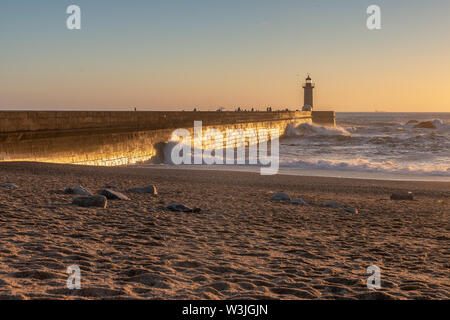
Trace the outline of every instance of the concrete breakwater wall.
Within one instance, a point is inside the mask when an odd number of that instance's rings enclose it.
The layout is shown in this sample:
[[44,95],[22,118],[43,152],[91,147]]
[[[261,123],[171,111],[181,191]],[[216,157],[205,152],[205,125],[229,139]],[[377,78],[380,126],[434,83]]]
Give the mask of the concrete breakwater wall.
[[261,128],[270,129],[277,128],[282,135],[288,125],[295,123],[312,123],[311,112],[30,112],[15,112],[0,112],[0,161],[30,161],[109,166],[131,164],[148,161],[162,161],[163,150],[166,144],[170,139],[174,129],[183,128],[192,131],[194,121],[202,121],[204,129],[213,128],[225,134],[227,130],[236,129],[248,130]]

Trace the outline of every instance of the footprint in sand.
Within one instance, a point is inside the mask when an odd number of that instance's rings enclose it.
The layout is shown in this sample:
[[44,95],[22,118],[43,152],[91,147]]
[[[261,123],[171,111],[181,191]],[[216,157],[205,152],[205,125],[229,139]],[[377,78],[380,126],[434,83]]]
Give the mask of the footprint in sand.
[[127,270],[120,274],[126,277],[133,277],[147,273],[148,273],[148,271],[144,269],[136,269],[132,268],[132,269]]
[[359,284],[359,280],[357,279],[351,279],[336,277],[330,277],[332,278],[328,278],[324,279],[326,282],[335,284],[339,284],[344,285],[351,286]]
[[283,287],[275,287],[277,288],[272,288],[270,289],[273,293],[281,295],[291,295],[295,296],[299,298],[308,299],[313,299],[317,297],[314,295],[304,290],[291,288]]
[[128,282],[138,283],[146,286],[151,287],[163,289],[171,289],[171,285],[168,280],[168,278],[158,274],[146,273],[145,274],[141,274],[127,279],[122,279]]
[[182,261],[174,263],[174,266],[182,267],[187,268],[198,268],[202,266],[202,264],[198,262],[194,261]]
[[54,279],[59,277],[58,275],[53,273],[41,271],[23,271],[19,272],[11,273],[11,277],[21,279],[26,279],[45,280]]
[[360,300],[392,300],[397,299],[394,297],[384,292],[376,291],[377,292],[366,293],[357,295],[356,298]]
[[222,274],[226,273],[230,273],[241,274],[248,272],[247,271],[239,269],[231,268],[232,267],[218,266],[210,266],[206,268],[216,273]]
[[242,289],[247,290],[253,290],[257,287],[255,285],[249,282],[239,282],[238,284]]
[[77,296],[86,297],[99,298],[119,296],[126,294],[121,290],[115,290],[104,288],[97,288],[94,287],[90,288],[83,288],[79,290],[61,289],[53,289],[47,290],[48,295],[49,294],[69,296]]
[[4,295],[0,294],[0,300],[24,300],[25,298],[24,296],[20,295]]
[[200,276],[196,276],[192,278],[192,281],[195,282],[203,282],[208,281],[208,278],[202,275],[198,275]]

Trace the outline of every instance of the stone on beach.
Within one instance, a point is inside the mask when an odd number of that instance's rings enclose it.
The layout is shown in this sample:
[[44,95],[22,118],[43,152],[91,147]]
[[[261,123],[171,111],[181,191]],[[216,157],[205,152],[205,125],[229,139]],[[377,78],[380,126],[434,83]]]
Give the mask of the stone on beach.
[[18,188],[18,186],[12,183],[6,183],[2,185],[2,187],[7,188]]
[[285,193],[283,193],[279,192],[281,193],[276,193],[271,196],[271,200],[284,201],[290,201],[291,199],[289,195]]
[[154,195],[158,195],[157,189],[156,186],[152,185],[149,185],[149,186],[141,188],[134,188],[129,190],[129,192],[137,193],[140,194],[144,194],[148,193]]
[[326,203],[322,205],[324,207],[337,208],[341,208],[344,206],[336,202],[329,202],[327,203]]
[[405,193],[395,193],[391,194],[390,199],[393,200],[414,200],[414,197],[412,192],[409,192]]
[[359,213],[358,209],[354,208],[344,208],[344,211],[355,214],[358,214]]
[[198,213],[202,210],[199,208],[193,208],[193,209],[182,204],[177,204],[173,203],[168,206],[167,207],[168,210],[176,212],[189,212]]
[[74,188],[67,187],[63,192],[66,194],[72,194],[81,195],[92,196],[92,193],[87,189],[82,186],[78,186]]
[[291,203],[297,205],[307,206],[310,205],[301,199],[295,199],[291,201]]
[[93,207],[91,206],[105,208],[107,207],[107,199],[105,196],[101,195],[97,195],[93,196],[86,196],[74,198],[72,203],[79,206],[84,207]]
[[124,194],[117,191],[114,191],[110,189],[105,189],[101,191],[100,194],[104,196],[108,199],[115,200],[113,199],[122,200],[130,200],[130,198],[125,195]]
[[73,188],[68,187],[64,189],[63,192],[65,194],[73,194]]
[[416,124],[420,122],[416,120],[410,120],[405,124],[407,125],[412,124]]

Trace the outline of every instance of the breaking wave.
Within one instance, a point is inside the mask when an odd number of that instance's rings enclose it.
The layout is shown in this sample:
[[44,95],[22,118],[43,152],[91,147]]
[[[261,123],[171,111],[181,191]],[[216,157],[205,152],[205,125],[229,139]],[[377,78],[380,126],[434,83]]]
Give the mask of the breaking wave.
[[287,127],[286,130],[285,135],[288,137],[316,136],[339,136],[350,137],[351,133],[347,131],[347,130],[343,128],[338,126],[334,127],[329,127],[312,124],[306,123],[300,124],[294,124]]

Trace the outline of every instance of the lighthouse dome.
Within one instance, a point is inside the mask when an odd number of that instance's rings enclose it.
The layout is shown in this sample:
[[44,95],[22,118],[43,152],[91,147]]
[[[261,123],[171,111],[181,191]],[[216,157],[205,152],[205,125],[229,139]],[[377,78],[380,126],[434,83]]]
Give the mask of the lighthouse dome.
[[302,111],[312,111],[312,107],[309,105],[305,105],[302,107]]

